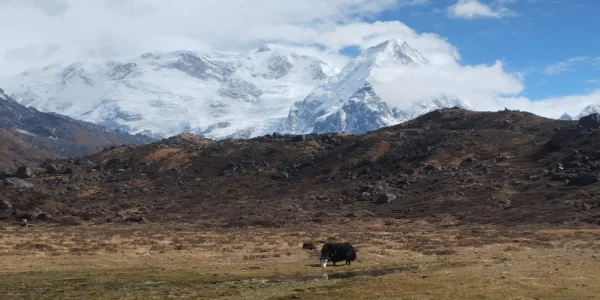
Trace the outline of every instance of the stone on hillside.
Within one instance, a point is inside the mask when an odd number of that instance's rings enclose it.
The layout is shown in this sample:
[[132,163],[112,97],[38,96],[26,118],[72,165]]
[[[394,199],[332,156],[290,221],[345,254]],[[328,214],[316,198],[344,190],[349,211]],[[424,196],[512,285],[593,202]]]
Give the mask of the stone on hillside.
[[23,166],[19,168],[18,169],[15,175],[19,178],[22,179],[32,178],[34,175],[31,169],[27,167]]
[[592,128],[597,129],[595,128],[600,128],[600,114],[596,113],[595,113],[584,117],[579,120],[579,125],[586,128]]

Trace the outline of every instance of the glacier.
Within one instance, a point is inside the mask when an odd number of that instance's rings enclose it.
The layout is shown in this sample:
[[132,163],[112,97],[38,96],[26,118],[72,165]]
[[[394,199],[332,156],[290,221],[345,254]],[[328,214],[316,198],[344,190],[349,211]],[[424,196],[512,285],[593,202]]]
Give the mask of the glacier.
[[239,137],[244,138],[274,132],[287,115],[291,105],[306,96],[314,86],[335,73],[336,69],[320,59],[296,53],[285,48],[273,46],[264,46],[259,49],[240,53],[229,53],[221,52],[202,54],[190,51],[177,51],[169,53],[145,53],[138,57],[121,62],[94,61],[58,63],[38,69],[29,70],[5,81],[6,90],[11,92],[11,97],[26,106],[32,106],[44,112],[58,112],[74,118],[135,134],[139,133],[158,138],[168,137],[183,132],[197,133],[209,138]]

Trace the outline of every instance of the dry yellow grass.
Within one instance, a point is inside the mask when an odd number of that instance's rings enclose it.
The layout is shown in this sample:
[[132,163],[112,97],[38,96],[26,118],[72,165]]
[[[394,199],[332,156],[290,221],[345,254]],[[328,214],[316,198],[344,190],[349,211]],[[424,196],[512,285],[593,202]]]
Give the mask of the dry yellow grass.
[[[423,223],[393,222],[382,223],[356,223],[341,227],[298,228],[294,229],[198,229],[180,225],[145,224],[121,225],[115,224],[67,227],[0,227],[0,293],[3,299],[328,299],[597,299],[600,287],[596,280],[600,261],[596,253],[600,247],[600,230],[593,230],[469,227],[436,228]],[[350,241],[358,250],[358,261],[349,266],[321,268],[317,265],[318,251],[302,250],[302,242]],[[376,277],[360,275],[363,270],[384,269],[391,267],[409,267],[405,270]],[[349,278],[339,279],[335,274],[344,274]],[[329,273],[329,279],[319,277]]]

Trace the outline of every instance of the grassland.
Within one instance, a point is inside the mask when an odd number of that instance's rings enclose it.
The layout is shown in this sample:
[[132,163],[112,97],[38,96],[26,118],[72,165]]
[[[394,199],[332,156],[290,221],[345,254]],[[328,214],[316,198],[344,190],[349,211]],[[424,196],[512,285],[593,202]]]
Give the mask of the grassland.
[[[261,228],[231,229],[213,229],[191,228],[182,225],[142,224],[120,225],[115,224],[70,226],[44,225],[30,227],[0,226],[0,293],[3,299],[598,299],[600,284],[596,279],[599,268],[600,229],[566,229],[433,226],[423,222],[404,222],[397,219],[379,222],[346,224],[342,227],[328,225],[312,228],[265,229]],[[349,241],[358,248],[358,261],[349,266],[320,268],[317,263],[318,250],[304,250],[301,243],[324,241]],[[393,267],[399,268],[396,272],[377,274],[365,270],[380,270]]]

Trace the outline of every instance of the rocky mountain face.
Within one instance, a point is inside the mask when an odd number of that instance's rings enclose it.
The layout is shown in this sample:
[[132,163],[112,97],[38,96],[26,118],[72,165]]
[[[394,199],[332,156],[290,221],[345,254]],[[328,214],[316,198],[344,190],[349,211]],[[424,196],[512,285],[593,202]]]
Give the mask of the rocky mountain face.
[[[413,120],[360,135],[336,133],[297,135],[274,134],[250,139],[214,141],[186,133],[146,145],[114,147],[77,161],[62,159],[48,162],[55,168],[31,169],[31,177],[24,170],[20,180],[0,188],[0,197],[8,208],[0,209],[0,222],[14,222],[15,218],[25,218],[40,222],[63,221],[99,224],[110,222],[143,222],[189,224],[200,227],[271,227],[310,228],[311,224],[341,224],[355,220],[373,221],[390,219],[423,220],[435,224],[497,224],[512,225],[552,224],[564,226],[599,223],[600,163],[600,115],[595,114],[577,121],[552,120],[519,111],[475,112],[459,109],[434,110]],[[70,169],[70,174],[56,173],[54,169]],[[47,213],[43,219],[38,219],[41,213]]]
[[344,131],[354,133],[361,133],[402,122],[436,109],[456,106],[469,109],[469,105],[455,98],[442,96],[438,99],[426,99],[405,110],[399,110],[389,103],[390,99],[381,99],[372,83],[372,73],[381,68],[401,68],[418,67],[429,63],[427,59],[406,43],[398,40],[390,40],[367,50],[349,63],[339,72],[329,64],[317,58],[299,54],[276,44],[241,53],[197,53],[189,51],[179,51],[168,53],[148,53],[125,61],[60,63],[29,71],[6,81],[12,97],[26,106],[32,106],[44,112],[56,112],[78,119],[134,134],[139,133],[158,138],[168,137],[183,132],[197,134],[214,139],[255,137],[274,132],[293,133],[331,132]]
[[52,113],[43,113],[31,107],[25,107],[7,95],[0,88],[0,138],[2,142],[0,148],[0,170],[5,170],[29,163],[39,163],[42,159],[90,155],[100,151],[107,147],[123,144],[140,144],[153,142],[154,140],[142,135],[133,135],[123,132],[118,132],[90,123],[80,121],[64,116]]
[[286,133],[314,133],[336,132],[363,133],[409,120],[433,110],[448,107],[470,108],[468,104],[458,99],[443,96],[438,99],[425,99],[421,102],[416,103],[412,108],[402,111],[390,106],[385,100],[379,97],[371,82],[373,78],[373,74],[378,68],[385,67],[408,68],[421,66],[430,63],[420,53],[405,42],[398,40],[390,40],[368,49],[362,54],[348,64],[337,74],[315,88],[307,98],[300,102],[295,103],[279,131]]

